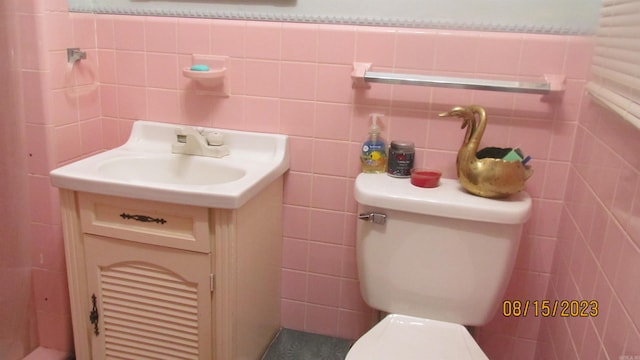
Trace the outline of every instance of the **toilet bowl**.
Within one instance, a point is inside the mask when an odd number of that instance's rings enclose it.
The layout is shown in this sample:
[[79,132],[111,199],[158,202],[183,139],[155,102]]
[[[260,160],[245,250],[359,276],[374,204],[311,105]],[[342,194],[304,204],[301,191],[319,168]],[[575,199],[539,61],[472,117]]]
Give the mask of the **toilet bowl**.
[[463,325],[426,319],[404,315],[393,314],[388,315],[357,341],[346,356],[346,360],[414,360],[437,359],[444,360],[448,359],[455,360],[489,360]]
[[530,216],[531,199],[525,191],[500,200],[484,198],[469,194],[456,180],[442,179],[438,188],[428,189],[413,186],[408,179],[393,178],[382,174],[361,174],[356,178],[354,195],[358,203],[359,217],[356,248],[361,293],[365,302],[373,308],[390,314],[357,340],[347,355],[346,360],[409,359],[488,359],[464,326],[482,326],[490,321],[498,307],[511,274],[524,224]]

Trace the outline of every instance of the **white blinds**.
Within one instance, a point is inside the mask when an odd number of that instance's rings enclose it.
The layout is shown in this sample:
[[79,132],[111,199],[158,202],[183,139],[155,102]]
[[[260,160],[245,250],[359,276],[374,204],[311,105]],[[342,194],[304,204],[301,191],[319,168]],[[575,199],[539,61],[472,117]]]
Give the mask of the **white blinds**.
[[640,129],[640,0],[603,0],[599,28],[596,34],[596,43],[591,72],[591,80],[587,85],[587,91],[602,104],[614,111]]

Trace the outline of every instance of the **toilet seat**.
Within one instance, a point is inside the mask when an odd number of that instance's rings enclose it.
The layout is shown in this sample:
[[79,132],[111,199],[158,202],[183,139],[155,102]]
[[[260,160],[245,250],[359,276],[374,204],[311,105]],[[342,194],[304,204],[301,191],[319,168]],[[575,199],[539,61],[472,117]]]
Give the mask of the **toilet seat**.
[[347,355],[345,360],[387,360],[391,359],[406,360],[425,360],[429,359],[448,360],[489,360],[463,325],[397,314],[390,314],[377,324],[359,339],[355,343]]

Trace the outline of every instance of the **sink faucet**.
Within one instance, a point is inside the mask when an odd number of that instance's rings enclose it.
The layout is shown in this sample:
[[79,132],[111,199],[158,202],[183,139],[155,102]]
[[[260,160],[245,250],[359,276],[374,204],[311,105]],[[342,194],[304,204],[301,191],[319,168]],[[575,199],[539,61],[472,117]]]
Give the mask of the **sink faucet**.
[[213,131],[205,134],[192,127],[185,126],[185,127],[175,129],[176,140],[172,145],[172,153],[181,154],[214,157],[220,158],[229,155],[229,149],[227,145],[224,145],[223,135],[221,133]]

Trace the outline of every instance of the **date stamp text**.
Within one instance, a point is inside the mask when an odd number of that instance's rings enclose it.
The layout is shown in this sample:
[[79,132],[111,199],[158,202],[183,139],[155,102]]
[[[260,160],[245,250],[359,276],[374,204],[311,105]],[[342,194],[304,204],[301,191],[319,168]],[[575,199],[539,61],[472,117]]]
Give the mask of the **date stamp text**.
[[599,304],[597,300],[505,300],[502,304],[502,314],[506,317],[525,317],[529,316],[540,317],[596,317],[599,313]]

